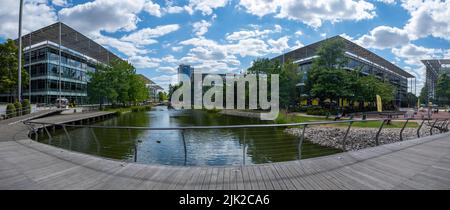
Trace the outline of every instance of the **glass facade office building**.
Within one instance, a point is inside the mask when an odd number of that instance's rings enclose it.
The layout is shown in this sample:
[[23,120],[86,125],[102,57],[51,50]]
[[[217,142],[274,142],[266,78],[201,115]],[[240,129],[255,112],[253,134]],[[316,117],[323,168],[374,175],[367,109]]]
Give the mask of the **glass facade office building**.
[[433,59],[431,60],[422,60],[422,63],[425,65],[426,69],[426,82],[425,84],[428,89],[428,102],[432,101],[436,96],[435,91],[436,93],[436,87],[438,79],[441,74],[446,74],[450,77],[450,59]]
[[[94,72],[96,67],[99,63],[108,64],[111,59],[121,59],[103,47],[87,37],[61,22],[58,22],[49,26],[37,30],[22,37],[23,51],[24,70],[30,74],[30,82],[22,86],[23,99],[30,99],[32,103],[49,104],[54,104],[57,98],[61,97],[77,104],[84,104],[88,103],[88,95],[87,90],[89,83],[89,79],[88,72]],[[0,93],[0,101],[5,102],[10,101],[12,94]],[[61,59],[58,57],[61,53]]]
[[[31,99],[32,103],[43,103],[47,104],[52,103],[59,97],[59,52],[58,45],[49,42],[45,42],[40,45],[30,48],[24,52],[25,63],[24,68],[31,74]],[[87,94],[88,72],[95,72],[96,61],[90,60],[82,55],[65,48],[63,48],[61,54],[61,96],[66,98],[70,101],[73,101],[77,104],[83,104],[87,103]],[[29,98],[30,91],[23,90],[24,98]]]
[[[345,45],[344,49],[345,55],[349,61],[345,69],[352,70],[362,67],[362,74],[367,75],[373,75],[380,79],[387,81],[395,87],[397,91],[395,99],[396,105],[401,106],[401,103],[406,101],[408,90],[408,83],[411,82],[410,89],[412,93],[413,86],[412,84],[415,77],[402,69],[377,55],[362,47],[340,36],[336,36],[328,39],[339,39],[343,41]],[[313,60],[317,57],[316,53],[318,48],[325,40],[303,47],[272,59],[277,60],[283,63],[290,60],[299,65],[298,71],[303,73],[303,80],[306,80],[308,73],[312,66]],[[297,86],[301,87],[304,81]]]

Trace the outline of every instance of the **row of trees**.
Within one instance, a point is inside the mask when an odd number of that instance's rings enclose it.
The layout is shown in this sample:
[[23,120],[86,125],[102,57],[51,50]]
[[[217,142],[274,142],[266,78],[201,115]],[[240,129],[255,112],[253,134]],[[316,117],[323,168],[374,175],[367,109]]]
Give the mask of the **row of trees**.
[[135,105],[140,102],[143,102],[149,99],[149,92],[144,81],[140,76],[136,74],[136,69],[129,63],[123,60],[115,59],[107,66],[101,64],[97,66],[97,71],[89,73],[90,81],[88,88],[88,95],[91,103],[98,103],[102,105],[107,102],[117,105],[127,106],[128,105]]
[[[0,93],[9,93],[11,96],[9,102],[15,101],[13,96],[17,94],[18,78],[18,49],[15,44],[13,40],[9,39],[5,42],[0,44]],[[26,70],[22,68],[21,72],[22,76],[22,87],[24,88],[28,87],[29,81],[29,76]]]
[[[254,61],[252,66],[248,69],[248,73],[261,74],[280,74],[280,106],[287,109],[297,106],[300,100],[315,98],[319,99],[320,105],[324,107],[324,101],[328,99],[334,101],[338,107],[340,99],[346,99],[352,105],[356,102],[361,102],[360,105],[363,106],[363,102],[368,102],[373,105],[376,101],[376,95],[380,95],[384,103],[388,104],[394,100],[396,89],[386,81],[381,80],[372,75],[366,76],[362,75],[361,68],[351,71],[344,69],[348,61],[344,54],[344,43],[339,40],[332,40],[324,43],[319,47],[317,54],[319,57],[315,59],[309,72],[298,72],[298,66],[290,61],[282,65],[277,61],[272,61],[268,59],[258,59]],[[302,82],[303,78],[307,78],[302,93],[299,92],[300,88],[296,85]],[[300,95],[309,95],[305,98],[301,98]]]

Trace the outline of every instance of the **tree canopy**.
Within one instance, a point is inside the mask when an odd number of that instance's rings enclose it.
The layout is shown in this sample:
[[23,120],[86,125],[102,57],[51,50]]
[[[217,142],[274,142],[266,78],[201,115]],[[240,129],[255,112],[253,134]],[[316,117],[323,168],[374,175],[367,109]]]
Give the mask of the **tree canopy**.
[[438,80],[436,86],[435,97],[436,95],[436,100],[438,104],[443,106],[445,105],[449,105],[450,93],[450,79],[447,73],[443,73],[439,75]]
[[149,92],[145,85],[144,81],[137,75],[134,67],[129,63],[125,61],[116,59],[112,61],[109,65],[104,65],[102,64],[98,65],[95,72],[89,72],[90,81],[88,87],[88,94],[91,101],[102,104],[107,101],[117,105],[119,103],[125,105],[132,103],[133,104],[146,101],[149,97]]
[[[0,93],[7,93],[12,94],[16,93],[18,82],[18,49],[15,44],[13,40],[9,39],[0,45]],[[21,72],[22,76],[22,87],[28,87],[29,80],[29,76],[26,70],[22,68]]]

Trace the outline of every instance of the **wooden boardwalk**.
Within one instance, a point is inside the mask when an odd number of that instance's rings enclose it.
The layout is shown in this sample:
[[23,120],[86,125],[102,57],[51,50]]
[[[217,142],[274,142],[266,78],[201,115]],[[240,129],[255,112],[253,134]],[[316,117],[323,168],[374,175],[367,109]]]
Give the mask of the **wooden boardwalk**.
[[95,112],[80,113],[72,114],[64,114],[58,115],[42,118],[31,120],[29,121],[32,122],[46,123],[55,124],[76,123],[81,122],[88,121],[105,117],[109,117],[115,114],[113,113],[115,112],[97,111]]
[[153,189],[236,190],[259,190],[274,189],[278,190],[297,189],[323,189],[328,190],[345,189],[450,189],[450,133],[426,137],[421,139],[411,140],[350,152],[323,157],[296,161],[248,166],[218,167],[188,167],[153,165],[148,165],[122,162],[69,151],[40,143],[27,139],[0,142],[0,189]]

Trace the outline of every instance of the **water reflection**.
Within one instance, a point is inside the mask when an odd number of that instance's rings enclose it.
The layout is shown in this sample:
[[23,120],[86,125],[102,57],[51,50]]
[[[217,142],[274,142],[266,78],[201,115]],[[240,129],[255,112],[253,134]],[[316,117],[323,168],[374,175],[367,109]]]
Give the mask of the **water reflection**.
[[[186,155],[184,148],[182,132],[178,130],[171,130],[163,131],[159,130],[97,129],[79,128],[81,129],[68,129],[72,140],[72,150],[122,160],[133,161],[135,154],[135,148],[137,148],[137,162],[152,164],[183,165],[227,165],[254,164],[294,160],[298,158],[298,138],[294,137],[283,132],[281,128],[214,129],[196,130],[186,130],[184,134],[186,145]],[[165,107],[159,106],[148,112],[130,113],[95,124],[99,125],[118,126],[167,127],[202,126],[225,125],[260,124],[265,122],[252,119],[229,116],[223,116],[219,114],[195,110],[169,110]],[[302,148],[302,158],[306,158],[330,154],[338,152],[337,150],[323,147],[305,142]],[[57,131],[51,142],[42,135],[39,141],[66,148],[70,147],[63,131]]]

